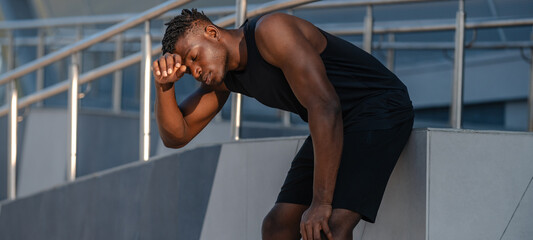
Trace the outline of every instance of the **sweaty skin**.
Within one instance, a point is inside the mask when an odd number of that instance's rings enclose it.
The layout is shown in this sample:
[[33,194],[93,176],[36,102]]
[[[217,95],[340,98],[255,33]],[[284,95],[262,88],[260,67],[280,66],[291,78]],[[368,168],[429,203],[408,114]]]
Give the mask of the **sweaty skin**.
[[[328,239],[334,239],[327,222],[332,214],[332,200],[343,144],[343,125],[339,98],[327,77],[325,67],[319,55],[326,48],[327,41],[323,34],[313,25],[307,21],[285,14],[275,13],[263,16],[258,22],[255,31],[255,38],[259,52],[266,61],[282,70],[292,90],[299,101],[307,110],[309,127],[313,142],[315,160],[312,204],[301,217],[300,232],[304,240],[320,239],[320,230],[324,231]],[[184,146],[201,131],[220,110],[226,101],[230,93],[224,84],[223,79],[227,71],[245,69],[247,60],[246,46],[243,30],[223,30],[205,22],[205,29],[196,34],[189,34],[176,41],[174,54],[168,53],[153,62],[156,91],[155,111],[161,138],[167,147],[178,148]],[[182,77],[186,72],[202,83],[201,87],[178,106],[174,93],[174,83]]]

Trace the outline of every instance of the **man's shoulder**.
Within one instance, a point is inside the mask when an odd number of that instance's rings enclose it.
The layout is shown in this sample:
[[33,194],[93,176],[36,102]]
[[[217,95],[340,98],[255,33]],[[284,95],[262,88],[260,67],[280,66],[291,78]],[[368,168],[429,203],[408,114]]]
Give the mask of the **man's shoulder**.
[[262,25],[277,24],[286,23],[292,21],[293,21],[294,16],[284,13],[270,13],[263,15],[258,18],[257,23],[258,26]]
[[256,23],[255,30],[255,34],[263,34],[266,36],[270,36],[279,30],[287,29],[287,27],[295,27],[294,22],[296,21],[296,17],[283,13],[269,13],[258,18]]
[[316,48],[326,44],[324,35],[311,23],[303,19],[290,15],[282,13],[272,13],[259,18],[255,24],[255,40],[256,46],[264,60],[273,65],[279,67],[282,65],[279,61],[290,59],[289,55],[297,53],[301,56],[313,53],[309,51],[309,47]]
[[256,40],[259,38],[265,40],[269,40],[266,42],[274,42],[276,41],[285,42],[290,39],[300,35],[308,39],[315,36],[312,34],[320,34],[320,32],[316,31],[317,28],[312,23],[305,20],[288,14],[282,13],[271,13],[262,16],[256,19],[254,32]]

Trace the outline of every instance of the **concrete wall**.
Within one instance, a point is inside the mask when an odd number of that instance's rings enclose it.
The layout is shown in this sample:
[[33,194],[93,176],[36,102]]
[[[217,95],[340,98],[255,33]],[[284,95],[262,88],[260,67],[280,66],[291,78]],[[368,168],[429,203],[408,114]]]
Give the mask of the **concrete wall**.
[[176,156],[169,156],[145,163],[137,162],[109,171],[95,174],[79,179],[75,182],[14,201],[2,203],[0,213],[0,239],[6,240],[41,239],[198,239],[214,175],[221,146],[215,146],[190,151]]
[[[38,109],[32,109],[19,125],[19,142],[17,196],[25,196],[62,184],[66,181],[66,167],[69,154],[68,131],[69,122],[67,110],[62,109]],[[114,114],[102,112],[91,112],[86,110],[81,112],[79,116],[78,130],[77,177],[82,176],[139,160],[139,126],[138,115],[134,113]],[[182,152],[200,145],[218,143],[230,141],[230,123],[226,121],[213,122],[188,145],[182,149],[169,149],[163,146],[159,136],[155,119],[151,124],[151,156]],[[295,135],[304,135],[308,133],[307,127],[283,127],[276,125],[245,123],[242,133],[242,138],[253,137],[265,137]],[[0,200],[5,199],[6,175],[1,173],[5,172],[7,152],[0,157],[2,163],[0,167]],[[7,147],[7,138],[6,127],[1,127],[0,132],[0,146],[0,152]],[[5,118],[0,118],[0,126],[7,126]]]
[[[8,150],[8,125],[7,116],[2,116],[0,119],[0,201],[7,198],[7,179],[8,153],[7,148]],[[24,121],[18,123],[18,135],[20,136],[25,134],[26,126],[28,124]],[[17,155],[19,159],[24,153],[20,147],[17,150]],[[19,138],[17,142],[18,146],[22,145],[23,140]],[[20,166],[17,166],[17,169],[20,169]]]
[[[15,200],[0,203],[0,239],[172,239],[260,239],[260,228],[262,219],[273,205],[292,158],[303,142],[303,137],[252,140],[202,147],[157,158],[145,163],[137,162],[114,169],[86,176],[72,183]],[[516,132],[475,131],[440,129],[416,129],[413,133],[390,178],[375,224],[362,221],[354,231],[356,239],[440,240],[438,239],[528,239],[533,233],[533,190],[531,184],[533,177],[533,134]]]
[[533,134],[516,132],[478,131],[439,129],[415,130],[391,177],[375,224],[362,223],[356,227],[356,233],[364,239],[424,239],[429,240],[454,239],[528,239],[533,233],[533,189],[530,182],[533,178]]
[[[26,131],[19,133],[19,147],[21,154],[18,159],[17,196],[25,196],[64,183],[66,179],[66,167],[70,149],[68,141],[69,130],[68,113],[65,109],[32,109],[25,119]],[[90,112],[84,111],[79,114],[78,131],[77,167],[76,176],[82,176],[139,160],[139,123],[137,115],[117,115],[106,113]],[[159,138],[157,128],[153,120],[151,127],[152,134],[151,145],[151,155],[155,155],[157,142]]]
[[427,228],[428,234],[432,240],[447,239],[465,239],[465,236],[473,236],[469,239],[527,239],[533,235],[533,188],[531,184],[533,173],[533,134],[529,133],[482,132],[466,131],[436,131],[430,130],[428,136],[430,140],[428,144],[428,182],[427,199],[428,223]]

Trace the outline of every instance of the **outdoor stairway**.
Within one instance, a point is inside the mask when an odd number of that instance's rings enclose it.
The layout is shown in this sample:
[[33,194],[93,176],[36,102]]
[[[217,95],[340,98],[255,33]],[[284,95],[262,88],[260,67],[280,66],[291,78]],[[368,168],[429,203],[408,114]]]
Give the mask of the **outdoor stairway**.
[[[260,239],[261,221],[273,204],[293,156],[304,141],[304,137],[290,137],[249,140],[199,147],[183,152],[155,158],[147,162],[136,162],[76,179],[74,182],[11,201],[0,202],[0,240],[47,239]],[[531,182],[533,175],[533,133],[518,132],[480,131],[439,129],[415,129],[391,177],[375,224],[361,222],[354,231],[354,239],[403,239],[408,240],[427,239],[525,239],[533,235],[533,189]]]

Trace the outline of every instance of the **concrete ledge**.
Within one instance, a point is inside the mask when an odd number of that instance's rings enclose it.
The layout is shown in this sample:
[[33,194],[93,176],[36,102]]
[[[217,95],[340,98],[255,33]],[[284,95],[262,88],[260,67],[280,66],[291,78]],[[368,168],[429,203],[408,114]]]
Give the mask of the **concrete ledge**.
[[[193,149],[160,157],[148,162],[137,162],[109,170],[88,175],[73,182],[12,201],[0,202],[0,239],[241,239],[260,239],[260,222],[273,205],[292,159],[306,137],[290,137],[248,140],[197,147]],[[354,231],[355,239],[403,239],[407,240],[474,239],[526,239],[533,234],[533,192],[531,184],[533,176],[533,133],[519,132],[431,129],[415,129],[390,178],[375,224],[362,221]]]

